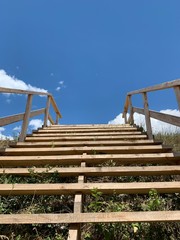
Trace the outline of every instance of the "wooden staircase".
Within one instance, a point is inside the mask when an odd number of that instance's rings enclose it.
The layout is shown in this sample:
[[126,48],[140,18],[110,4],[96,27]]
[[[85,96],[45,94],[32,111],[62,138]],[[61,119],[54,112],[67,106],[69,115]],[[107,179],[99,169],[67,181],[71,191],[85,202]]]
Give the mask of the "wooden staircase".
[[38,183],[28,184],[26,183],[0,184],[0,192],[1,196],[25,195],[74,195],[74,209],[72,213],[50,213],[28,214],[2,214],[0,218],[0,224],[34,224],[65,223],[69,224],[69,235],[68,239],[80,239],[81,231],[80,224],[93,223],[104,223],[117,222],[121,223],[144,222],[165,222],[180,221],[180,211],[143,211],[135,212],[131,211],[127,212],[84,212],[84,200],[86,195],[91,195],[93,189],[96,189],[104,194],[148,194],[151,189],[156,189],[159,194],[169,194],[180,193],[180,181],[122,182],[104,182],[102,177],[100,182],[87,181],[87,178],[94,177],[114,176],[118,177],[127,176],[156,176],[179,175],[180,171],[180,155],[173,153],[172,148],[167,146],[163,146],[161,142],[148,139],[146,134],[134,127],[128,124],[120,125],[102,125],[54,125],[40,129],[27,136],[24,142],[19,142],[1,151],[0,162],[0,174],[8,175],[29,176],[31,173],[30,169],[39,174],[48,174],[59,173],[61,177],[76,177],[77,182],[59,183]]

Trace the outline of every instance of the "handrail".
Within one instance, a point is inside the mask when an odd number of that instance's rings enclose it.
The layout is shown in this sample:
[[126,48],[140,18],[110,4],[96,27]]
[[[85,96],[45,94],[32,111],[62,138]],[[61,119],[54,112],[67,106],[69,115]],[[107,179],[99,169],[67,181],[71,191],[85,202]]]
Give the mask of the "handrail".
[[[45,92],[40,92],[23,90],[17,89],[13,89],[0,87],[0,93],[15,94],[24,94],[28,95],[25,112],[5,117],[0,118],[0,126],[4,126],[13,123],[23,120],[21,134],[20,132],[19,140],[20,142],[24,141],[26,135],[29,119],[30,118],[44,113],[44,123],[43,127],[47,127],[47,122],[49,119],[51,124],[58,124],[59,118],[62,118],[62,116],[55,101],[51,93]],[[45,96],[47,96],[47,100],[46,107],[44,108],[33,111],[31,111],[32,99],[34,95]],[[54,122],[49,112],[50,104],[51,104],[56,114],[56,119]]]
[[[173,81],[167,82],[150,87],[145,88],[138,90],[132,91],[128,93],[127,94],[124,106],[123,117],[124,119],[125,117],[125,123],[128,123],[133,124],[134,122],[133,114],[136,112],[140,114],[146,115],[145,116],[148,139],[153,139],[152,129],[151,124],[150,117],[154,118],[161,121],[175,125],[180,127],[180,117],[174,116],[168,114],[160,113],[155,111],[149,110],[149,106],[147,93],[149,92],[167,89],[169,88],[173,88],[175,93],[179,110],[180,110],[180,79],[178,79]],[[133,107],[132,100],[132,96],[136,94],[142,94],[143,98],[144,106],[144,108],[141,108]],[[127,114],[129,109],[130,111],[130,115],[128,120],[127,118]]]

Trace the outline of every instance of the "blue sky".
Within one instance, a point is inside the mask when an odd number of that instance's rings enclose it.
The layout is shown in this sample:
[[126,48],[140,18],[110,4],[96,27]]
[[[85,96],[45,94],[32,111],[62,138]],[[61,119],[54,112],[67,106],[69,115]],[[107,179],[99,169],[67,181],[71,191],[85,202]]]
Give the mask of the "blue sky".
[[[0,20],[1,24],[0,47],[0,69],[4,70],[8,76],[12,76],[30,85],[47,90],[53,94],[63,116],[61,123],[66,124],[91,123],[106,123],[114,118],[122,111],[126,93],[129,91],[180,78],[180,13],[180,0],[153,0],[149,1],[139,0],[129,0],[125,1],[117,0],[29,0],[0,0]],[[10,96],[8,101],[6,96],[1,96],[1,116],[25,111],[24,96]],[[172,91],[165,91],[160,98],[157,94],[150,96],[150,107],[155,110],[176,109],[177,105]],[[35,98],[33,102],[33,109],[42,107],[45,102],[45,98]],[[142,106],[141,98],[134,99],[137,106]],[[11,131],[10,127],[6,127],[6,131]]]

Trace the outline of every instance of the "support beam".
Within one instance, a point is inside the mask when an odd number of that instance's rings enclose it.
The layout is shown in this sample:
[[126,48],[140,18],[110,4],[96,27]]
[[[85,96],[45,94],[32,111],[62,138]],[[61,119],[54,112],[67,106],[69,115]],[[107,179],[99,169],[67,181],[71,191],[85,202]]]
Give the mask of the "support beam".
[[21,133],[19,137],[19,142],[23,142],[25,138],[27,130],[29,120],[31,108],[33,95],[31,94],[29,94],[27,100],[26,108],[23,120],[23,123]]
[[149,139],[153,139],[152,130],[150,116],[149,110],[149,106],[148,102],[147,93],[145,92],[143,93],[141,94],[143,94],[144,108],[145,119],[146,123],[147,133]]

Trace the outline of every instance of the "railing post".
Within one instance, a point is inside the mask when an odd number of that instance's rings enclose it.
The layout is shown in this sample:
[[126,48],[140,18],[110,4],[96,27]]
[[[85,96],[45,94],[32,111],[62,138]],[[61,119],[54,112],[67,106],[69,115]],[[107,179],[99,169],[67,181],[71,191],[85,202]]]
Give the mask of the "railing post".
[[129,102],[130,114],[128,121],[129,124],[134,124],[134,119],[133,114],[134,114],[133,110],[132,101],[132,96],[130,95],[127,97],[129,98]]
[[59,122],[59,116],[57,112],[56,115],[56,122],[54,123],[58,124]]
[[152,130],[150,117],[149,108],[147,94],[145,91],[143,94],[142,92],[143,96],[144,106],[144,110],[146,125],[148,138],[151,140],[153,139]]
[[46,108],[45,109],[44,123],[44,127],[47,127],[47,124],[49,112],[50,104],[50,96],[47,96]]
[[33,95],[32,94],[28,94],[27,102],[26,107],[25,113],[24,115],[22,127],[20,136],[19,137],[19,142],[23,142],[25,138],[27,130],[29,120],[31,108],[32,103],[32,99]]
[[174,86],[174,89],[176,96],[177,101],[179,110],[180,112],[180,86],[176,86],[175,88]]

